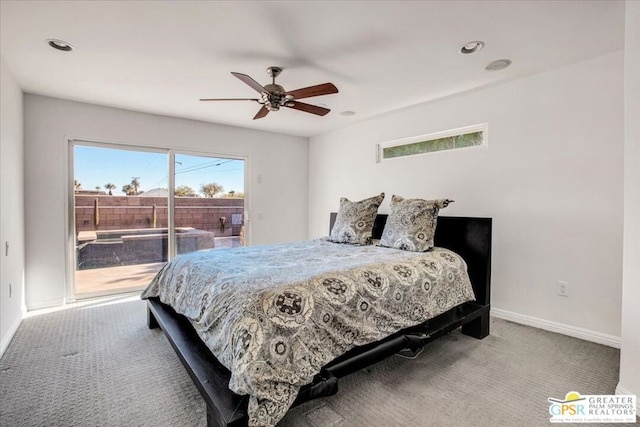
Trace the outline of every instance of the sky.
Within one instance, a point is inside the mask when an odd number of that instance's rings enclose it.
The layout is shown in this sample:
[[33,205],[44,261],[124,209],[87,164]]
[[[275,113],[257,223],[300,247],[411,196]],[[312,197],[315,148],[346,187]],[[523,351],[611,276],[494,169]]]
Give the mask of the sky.
[[[167,188],[168,182],[168,154],[139,151],[122,150],[98,147],[75,145],[74,157],[75,179],[82,184],[82,189],[91,190],[98,186],[105,191],[104,184],[113,183],[117,187],[113,191],[113,195],[122,195],[122,187],[130,183],[133,177],[139,177],[141,191],[148,191],[155,188]],[[175,154],[176,186],[186,185],[199,193],[201,185],[214,182],[223,186],[225,193],[231,190],[238,192],[244,192],[244,161],[231,159]]]

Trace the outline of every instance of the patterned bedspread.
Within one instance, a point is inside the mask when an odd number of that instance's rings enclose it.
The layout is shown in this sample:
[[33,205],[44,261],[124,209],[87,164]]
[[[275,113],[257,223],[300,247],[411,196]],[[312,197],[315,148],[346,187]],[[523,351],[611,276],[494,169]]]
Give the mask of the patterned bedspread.
[[282,418],[295,399],[300,387],[310,382],[324,365],[354,347],[377,341],[402,329],[418,324],[474,297],[464,261],[453,252],[438,247],[424,254],[374,246],[357,246],[333,243],[322,238],[305,242],[196,252],[179,256],[161,270],[142,294],[142,298],[156,297],[190,319],[198,334],[219,361],[231,371],[230,387],[236,394],[250,394],[249,407],[250,426],[273,426]]

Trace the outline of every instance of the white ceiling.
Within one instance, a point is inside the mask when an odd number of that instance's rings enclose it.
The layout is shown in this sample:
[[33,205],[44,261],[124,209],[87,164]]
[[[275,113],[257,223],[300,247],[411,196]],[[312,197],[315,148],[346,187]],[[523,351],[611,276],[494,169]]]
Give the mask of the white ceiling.
[[[396,109],[484,86],[550,70],[624,48],[624,1],[372,1],[368,2],[308,1],[291,2],[85,1],[1,1],[0,15],[1,54],[25,92],[148,112],[304,136],[315,135]],[[248,102],[198,102],[200,97],[255,97],[257,93],[229,73],[235,71],[250,75],[262,85],[270,82],[265,69],[273,64],[285,68],[277,82],[289,90],[332,81],[341,93],[304,100],[311,104],[324,104],[333,111],[324,118],[289,109],[269,114],[265,119],[252,120],[260,105]],[[482,39],[487,47],[472,56],[457,53],[463,43]],[[53,50],[44,41],[48,38],[64,39],[76,48],[70,53]],[[495,73],[483,70],[490,61],[509,57],[514,65]],[[353,109],[357,114],[347,118],[338,112]]]

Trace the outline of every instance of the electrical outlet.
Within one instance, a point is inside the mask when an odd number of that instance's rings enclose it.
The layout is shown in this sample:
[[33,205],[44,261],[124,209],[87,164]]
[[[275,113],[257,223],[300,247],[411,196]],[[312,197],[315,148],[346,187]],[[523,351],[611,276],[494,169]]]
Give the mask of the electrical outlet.
[[557,284],[557,295],[567,297],[569,296],[569,283],[565,281],[558,281]]

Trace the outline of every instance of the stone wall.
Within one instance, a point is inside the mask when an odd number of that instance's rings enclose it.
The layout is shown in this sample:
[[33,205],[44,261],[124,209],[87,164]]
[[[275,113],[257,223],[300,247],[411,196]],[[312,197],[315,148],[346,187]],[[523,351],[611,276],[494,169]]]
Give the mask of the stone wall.
[[[75,195],[76,233],[82,231],[151,228],[164,228],[168,227],[167,204],[167,197],[161,197],[91,195]],[[179,197],[175,199],[176,204],[175,227],[191,227],[202,230],[214,232],[217,237],[239,235],[244,219],[244,199]],[[96,227],[94,218],[96,201],[97,201],[99,222]],[[226,218],[225,227],[221,226],[220,217]],[[155,225],[153,219],[154,204],[155,206]]]

